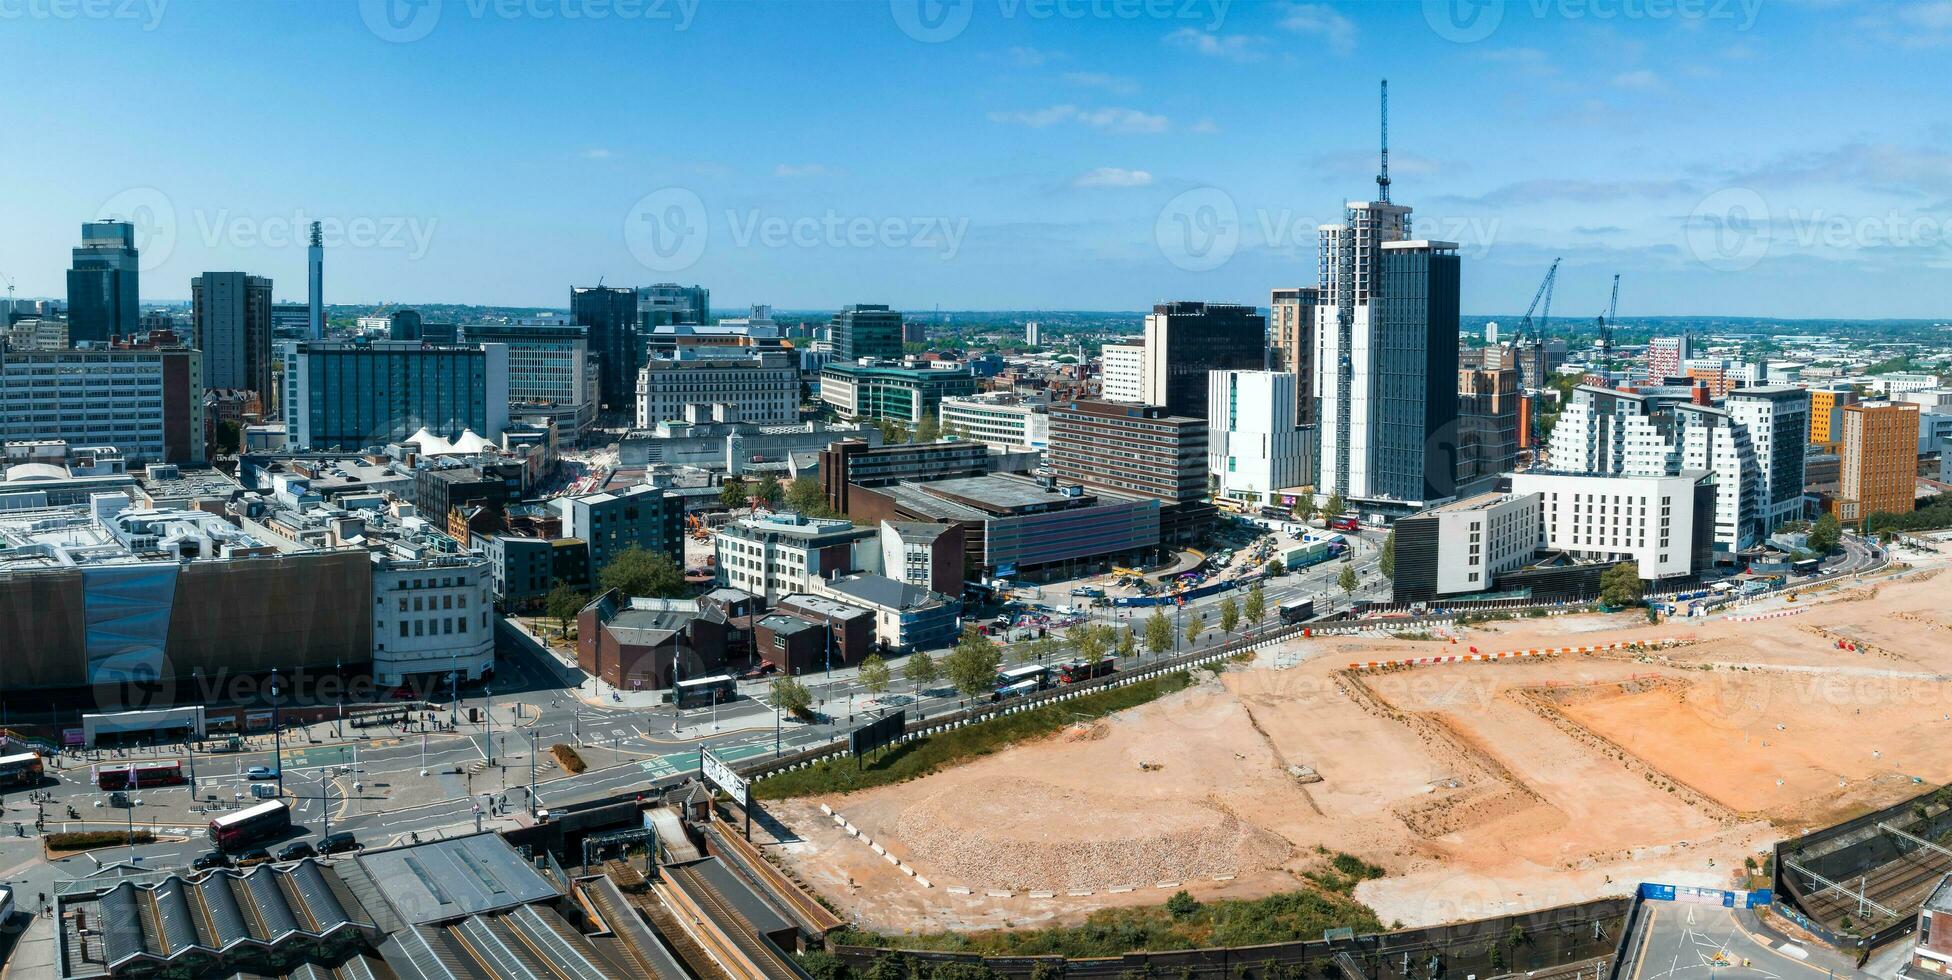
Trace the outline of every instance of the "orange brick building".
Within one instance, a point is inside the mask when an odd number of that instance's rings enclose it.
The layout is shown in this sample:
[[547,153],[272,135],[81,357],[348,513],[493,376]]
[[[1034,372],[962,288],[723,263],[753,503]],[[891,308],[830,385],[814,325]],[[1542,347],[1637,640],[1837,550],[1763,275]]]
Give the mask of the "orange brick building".
[[1842,446],[1839,491],[1831,506],[1840,522],[1856,524],[1872,513],[1908,513],[1914,509],[1919,425],[1919,406],[1905,403],[1859,403],[1846,405],[1839,413]]

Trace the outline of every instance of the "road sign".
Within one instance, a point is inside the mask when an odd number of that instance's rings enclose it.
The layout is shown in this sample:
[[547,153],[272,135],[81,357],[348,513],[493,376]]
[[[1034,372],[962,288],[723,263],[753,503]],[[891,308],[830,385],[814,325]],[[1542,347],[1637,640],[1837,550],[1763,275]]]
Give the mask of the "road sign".
[[715,757],[707,750],[700,749],[702,771],[705,778],[727,792],[740,807],[747,807],[747,782],[733,771],[730,766]]

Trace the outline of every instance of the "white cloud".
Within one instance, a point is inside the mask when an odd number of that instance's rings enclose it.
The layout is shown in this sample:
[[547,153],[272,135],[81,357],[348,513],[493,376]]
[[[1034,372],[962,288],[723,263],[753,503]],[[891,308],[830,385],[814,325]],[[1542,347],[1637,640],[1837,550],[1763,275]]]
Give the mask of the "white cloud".
[[1045,128],[1062,123],[1075,123],[1098,130],[1123,133],[1158,133],[1168,129],[1168,117],[1128,108],[1114,107],[1084,109],[1072,104],[1062,104],[1036,110],[994,111],[987,114],[991,122],[1024,126],[1032,128]]
[[1220,132],[1220,128],[1213,120],[1203,118],[1189,127],[1189,131],[1196,134],[1214,134]]
[[1076,118],[1079,111],[1075,105],[1064,104],[1036,110],[996,111],[988,112],[988,118],[991,122],[1026,126],[1033,128],[1044,128]]
[[1614,85],[1623,88],[1644,91],[1654,91],[1663,88],[1662,78],[1655,72],[1648,69],[1641,69],[1618,74],[1612,80]]
[[1353,50],[1356,44],[1357,27],[1353,22],[1326,4],[1294,3],[1289,6],[1279,23],[1282,28],[1294,32],[1322,37],[1337,54],[1346,54]]
[[1042,50],[1033,47],[1017,46],[1009,49],[1008,54],[1015,63],[1024,67],[1038,67],[1049,61],[1058,60],[1063,57],[1062,52]]
[[1076,86],[1099,89],[1113,94],[1126,95],[1137,93],[1140,86],[1136,80],[1129,77],[1097,72],[1076,71],[1066,73],[1062,76],[1065,81]]
[[774,176],[785,178],[825,176],[831,176],[835,172],[819,163],[791,164],[782,163],[777,165],[774,170]]
[[1089,127],[1116,132],[1143,133],[1164,132],[1169,124],[1166,116],[1127,108],[1103,108],[1084,112],[1079,115],[1079,120]]
[[1264,48],[1268,42],[1266,38],[1249,35],[1221,35],[1191,27],[1184,27],[1167,35],[1164,41],[1210,57],[1217,57],[1243,63],[1257,62],[1265,58]]
[[584,150],[580,155],[583,159],[594,160],[611,159],[614,154],[612,150],[598,147]]
[[1128,188],[1149,186],[1154,181],[1152,176],[1148,171],[1111,167],[1098,167],[1079,176],[1073,182],[1073,186],[1081,188],[1102,187]]

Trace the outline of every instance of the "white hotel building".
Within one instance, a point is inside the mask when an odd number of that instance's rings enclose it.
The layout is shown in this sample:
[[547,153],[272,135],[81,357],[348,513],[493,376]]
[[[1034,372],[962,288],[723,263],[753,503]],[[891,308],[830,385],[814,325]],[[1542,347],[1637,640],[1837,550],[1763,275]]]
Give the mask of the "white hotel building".
[[1009,392],[993,392],[941,398],[940,421],[943,433],[966,434],[971,439],[1001,451],[1044,450],[1049,446],[1049,403],[1041,398],[1028,397]]
[[1237,370],[1209,371],[1207,419],[1209,428],[1208,469],[1217,484],[1216,496],[1250,505],[1269,502],[1278,491],[1309,483],[1312,469],[1308,436],[1296,423],[1298,376],[1289,372]]

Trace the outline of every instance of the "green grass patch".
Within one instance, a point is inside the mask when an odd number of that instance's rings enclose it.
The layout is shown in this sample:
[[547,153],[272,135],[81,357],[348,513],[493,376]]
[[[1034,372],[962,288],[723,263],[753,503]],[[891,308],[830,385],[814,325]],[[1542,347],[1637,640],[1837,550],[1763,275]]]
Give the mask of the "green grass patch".
[[1130,952],[1176,950],[1318,940],[1326,928],[1349,927],[1360,935],[1384,930],[1372,909],[1343,894],[1304,889],[1259,899],[1197,902],[1176,895],[1169,904],[1151,907],[1105,909],[1092,913],[1083,925],[1030,930],[986,930],[974,932],[948,932],[891,937],[845,927],[831,934],[828,941],[841,945],[966,952],[988,955],[1057,955],[1074,958],[1115,956]]
[[1078,721],[1101,717],[1145,703],[1185,688],[1192,682],[1189,673],[1182,671],[1123,686],[1108,688],[1091,695],[993,719],[902,744],[865,760],[858,772],[855,758],[832,757],[809,767],[766,778],[752,785],[755,796],[763,800],[846,792],[906,781],[997,751],[1019,742],[1045,736]]

